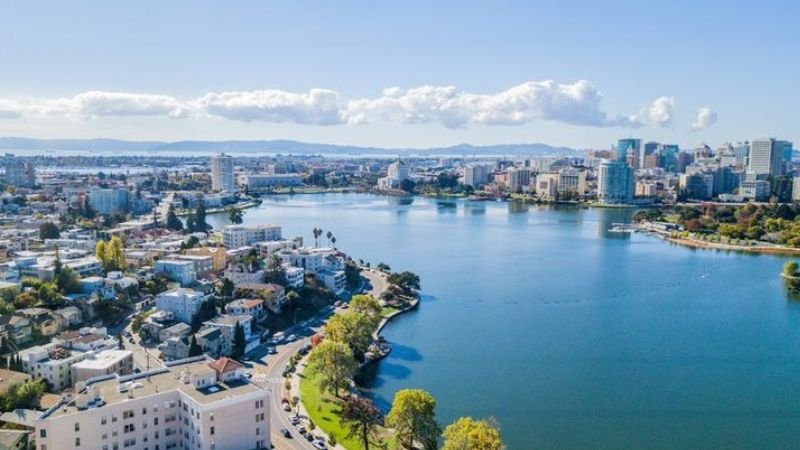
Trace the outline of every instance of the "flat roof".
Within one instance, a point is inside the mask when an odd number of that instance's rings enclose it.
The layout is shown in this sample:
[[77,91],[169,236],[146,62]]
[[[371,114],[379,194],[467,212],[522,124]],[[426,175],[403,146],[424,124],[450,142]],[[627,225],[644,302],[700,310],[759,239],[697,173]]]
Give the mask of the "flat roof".
[[13,385],[20,384],[31,378],[29,375],[21,372],[13,371],[5,369],[0,369],[0,394],[5,394]]
[[95,354],[95,358],[88,358],[72,365],[73,368],[92,369],[104,369],[129,356],[132,356],[132,352],[127,350],[106,350]]
[[[180,391],[199,403],[206,404],[232,397],[264,390],[246,380],[238,380],[228,383],[218,382],[213,385],[198,390],[191,382],[185,384],[180,378],[181,373],[185,371],[191,375],[207,374],[210,368],[208,359],[200,361],[174,365],[159,373],[153,374],[148,378],[145,373],[139,374],[136,378],[130,380],[142,386],[133,389],[133,399],[142,398],[175,390]],[[99,390],[100,397],[107,406],[128,401],[130,392],[119,392],[120,381],[116,378],[91,384]],[[60,417],[80,412],[72,401],[64,408],[58,408],[48,418]]]

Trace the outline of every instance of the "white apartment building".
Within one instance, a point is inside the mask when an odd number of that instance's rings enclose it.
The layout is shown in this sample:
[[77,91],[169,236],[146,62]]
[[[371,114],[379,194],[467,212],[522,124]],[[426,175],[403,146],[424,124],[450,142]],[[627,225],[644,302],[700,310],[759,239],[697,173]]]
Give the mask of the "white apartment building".
[[219,192],[234,192],[235,188],[235,180],[233,158],[229,155],[223,153],[212,157],[212,190]]
[[291,266],[287,264],[283,264],[285,275],[287,285],[294,288],[301,288],[304,284],[304,279],[305,271],[303,268]]
[[222,230],[223,242],[224,246],[229,249],[252,245],[259,242],[268,241],[277,241],[282,239],[282,229],[279,225],[265,224],[257,225],[231,225],[227,226]]
[[203,302],[207,300],[208,296],[192,289],[179,288],[159,294],[156,298],[156,305],[157,309],[172,313],[175,319],[185,323],[191,323],[195,315],[199,310]]
[[201,358],[191,358],[145,373],[126,376],[110,376],[95,380],[82,387],[74,398],[66,398],[35,420],[35,433],[38,450],[84,449],[108,450],[120,449],[153,450],[184,449],[217,450],[265,449],[271,446],[269,430],[269,392],[249,382],[244,373],[244,366],[225,357],[212,362]]
[[264,306],[264,301],[260,299],[237,299],[225,305],[225,313],[233,315],[244,315],[246,314],[251,316],[258,321],[263,320],[266,316],[266,310]]
[[488,183],[490,179],[490,175],[492,171],[492,167],[485,164],[473,164],[465,167],[464,170],[464,184],[474,187],[478,187]]
[[19,352],[22,363],[22,371],[30,375],[35,378],[43,379],[49,383],[55,393],[72,386],[72,377],[71,366],[83,360],[87,357],[87,353],[74,350],[70,350],[53,344],[49,344],[44,346],[37,346],[26,349]]
[[92,378],[102,376],[114,374],[123,375],[127,375],[133,373],[133,352],[126,350],[106,350],[96,353],[88,352],[86,359],[72,365],[71,369],[72,383],[74,385],[79,382],[88,380]]
[[154,274],[162,274],[171,280],[179,283],[183,286],[187,286],[197,281],[197,274],[194,262],[189,260],[169,259],[164,259],[156,262],[153,269]]
[[211,256],[195,255],[176,255],[175,259],[181,260],[190,261],[194,264],[195,273],[198,278],[204,278],[208,276],[213,270],[213,259]]
[[89,191],[89,205],[99,213],[105,215],[111,215],[117,213],[122,213],[128,211],[130,193],[127,189],[113,188],[94,188]]

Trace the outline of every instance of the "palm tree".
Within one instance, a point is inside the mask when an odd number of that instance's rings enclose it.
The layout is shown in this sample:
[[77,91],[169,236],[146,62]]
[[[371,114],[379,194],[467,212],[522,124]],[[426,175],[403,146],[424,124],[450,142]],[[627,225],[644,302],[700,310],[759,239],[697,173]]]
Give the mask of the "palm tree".
[[318,247],[318,239],[322,234],[322,230],[317,228],[313,228],[313,233],[315,241],[315,247]]
[[328,239],[329,246],[330,248],[331,243],[331,239],[333,236],[332,232],[330,231],[329,230],[326,234],[326,238]]
[[336,237],[334,236],[332,236],[331,239],[330,239],[333,245],[333,248],[336,249],[335,245],[336,243]]

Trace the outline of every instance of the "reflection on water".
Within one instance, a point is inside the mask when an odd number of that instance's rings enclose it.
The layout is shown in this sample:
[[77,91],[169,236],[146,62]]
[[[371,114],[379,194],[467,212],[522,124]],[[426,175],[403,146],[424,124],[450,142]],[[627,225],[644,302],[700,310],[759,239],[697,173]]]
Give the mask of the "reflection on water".
[[524,202],[520,201],[508,201],[508,213],[524,213],[529,211],[530,205]]

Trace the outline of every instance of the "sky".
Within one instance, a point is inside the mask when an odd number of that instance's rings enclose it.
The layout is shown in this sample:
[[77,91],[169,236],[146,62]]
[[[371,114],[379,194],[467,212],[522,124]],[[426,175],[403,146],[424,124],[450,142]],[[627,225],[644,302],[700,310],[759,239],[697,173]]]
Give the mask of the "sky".
[[712,145],[770,136],[798,141],[797,120],[800,29],[794,21],[800,11],[800,2],[756,1],[467,1],[286,1],[170,2],[141,0],[134,2],[80,1],[0,1],[0,136],[47,138],[109,138],[144,140],[290,139],[331,144],[417,148],[467,143],[475,145],[537,142],[579,148],[607,148],[620,137],[638,137],[690,148],[704,142]]

